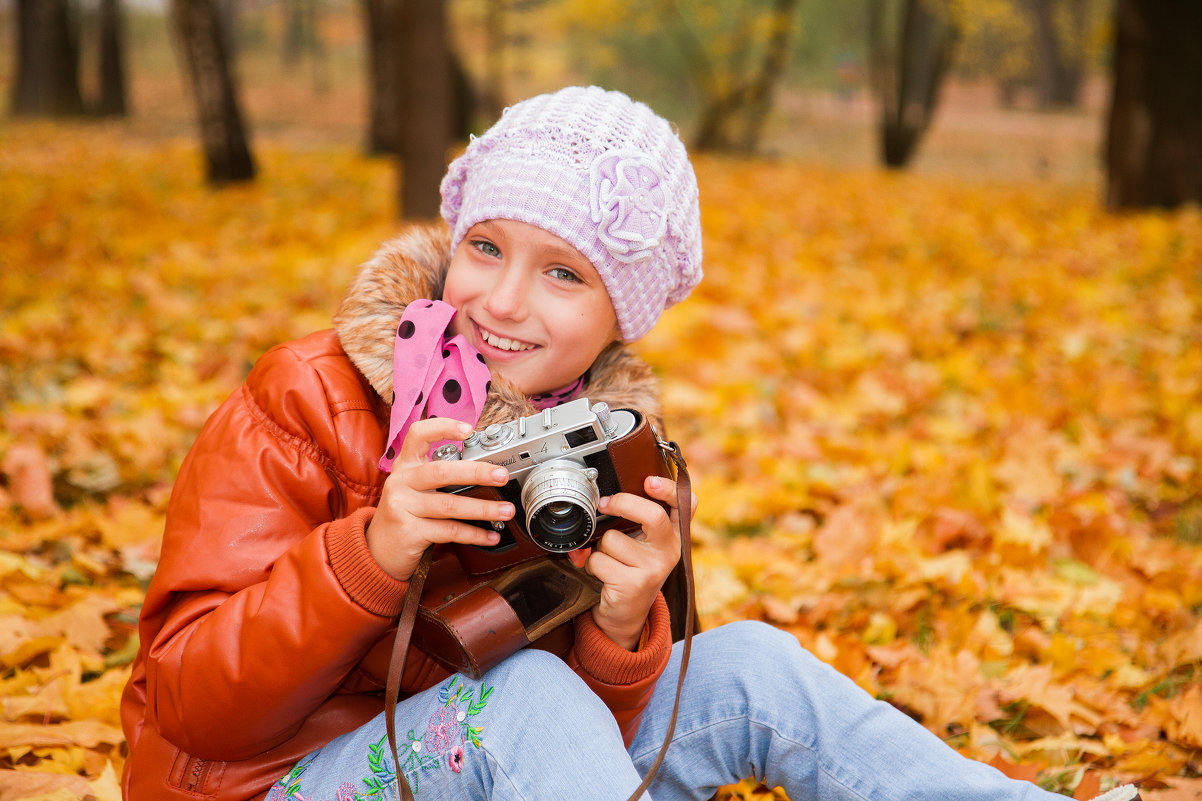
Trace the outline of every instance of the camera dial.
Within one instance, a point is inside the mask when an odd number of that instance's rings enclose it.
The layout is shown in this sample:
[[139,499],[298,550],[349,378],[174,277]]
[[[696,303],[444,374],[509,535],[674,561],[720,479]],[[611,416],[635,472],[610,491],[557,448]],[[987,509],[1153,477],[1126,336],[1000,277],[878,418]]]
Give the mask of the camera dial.
[[503,424],[495,423],[486,427],[483,432],[480,440],[481,446],[487,450],[493,450],[499,448],[513,438],[514,434],[513,430]]
[[618,432],[618,424],[611,414],[608,404],[602,401],[599,401],[591,406],[591,411],[595,414],[607,437],[612,438],[616,437]]
[[431,461],[439,460],[448,461],[458,460],[462,457],[459,447],[453,443],[445,443],[434,450],[429,457]]

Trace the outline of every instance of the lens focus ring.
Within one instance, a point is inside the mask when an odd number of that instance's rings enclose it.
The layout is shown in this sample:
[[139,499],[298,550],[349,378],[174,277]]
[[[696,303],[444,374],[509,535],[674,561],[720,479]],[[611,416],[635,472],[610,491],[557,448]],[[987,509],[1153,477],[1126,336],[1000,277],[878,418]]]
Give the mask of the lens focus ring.
[[596,470],[583,467],[571,461],[561,459],[550,461],[536,467],[527,477],[522,489],[522,503],[526,511],[526,529],[533,541],[544,549],[559,552],[574,550],[586,544],[591,538],[596,526],[596,516],[599,494],[595,481]]

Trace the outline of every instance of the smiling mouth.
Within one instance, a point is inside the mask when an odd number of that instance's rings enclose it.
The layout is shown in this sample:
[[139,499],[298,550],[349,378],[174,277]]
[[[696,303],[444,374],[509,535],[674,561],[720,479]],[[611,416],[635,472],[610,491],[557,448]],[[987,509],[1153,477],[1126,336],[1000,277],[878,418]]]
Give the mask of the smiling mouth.
[[519,352],[533,349],[539,346],[500,336],[476,324],[482,340],[493,347],[502,350],[514,352]]

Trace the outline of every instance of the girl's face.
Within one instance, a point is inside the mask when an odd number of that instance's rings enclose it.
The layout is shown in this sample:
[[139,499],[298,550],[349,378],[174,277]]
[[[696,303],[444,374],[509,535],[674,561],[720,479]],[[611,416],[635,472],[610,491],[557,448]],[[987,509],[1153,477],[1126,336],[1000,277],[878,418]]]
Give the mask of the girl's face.
[[534,225],[499,218],[472,225],[453,254],[442,297],[459,311],[450,325],[451,334],[461,334],[482,353],[489,369],[515,383],[526,395],[533,395],[561,388],[581,376],[608,344],[620,338],[615,313],[604,285],[590,262],[566,241]]

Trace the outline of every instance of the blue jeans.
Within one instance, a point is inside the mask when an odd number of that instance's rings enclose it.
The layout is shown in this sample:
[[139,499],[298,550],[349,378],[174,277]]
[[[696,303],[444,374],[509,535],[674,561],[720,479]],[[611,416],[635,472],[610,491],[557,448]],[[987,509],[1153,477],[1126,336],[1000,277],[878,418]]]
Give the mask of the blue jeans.
[[[720,627],[696,636],[673,743],[646,799],[709,799],[718,787],[753,776],[770,786],[782,786],[792,801],[890,801],[908,799],[971,801],[1062,799],[1029,783],[1011,780],[989,766],[964,758],[901,712],[876,699],[801,648],[794,637],[761,623],[743,622]],[[403,768],[418,801],[453,799],[626,801],[657,754],[672,710],[680,649],[678,645],[647,709],[635,740],[628,750],[608,709],[560,659],[535,649],[518,652],[476,682],[455,676],[397,706],[398,749]],[[286,798],[289,785],[307,801],[349,801],[360,798],[393,799],[395,776],[382,716],[339,738],[300,762],[268,795],[268,801]]]

